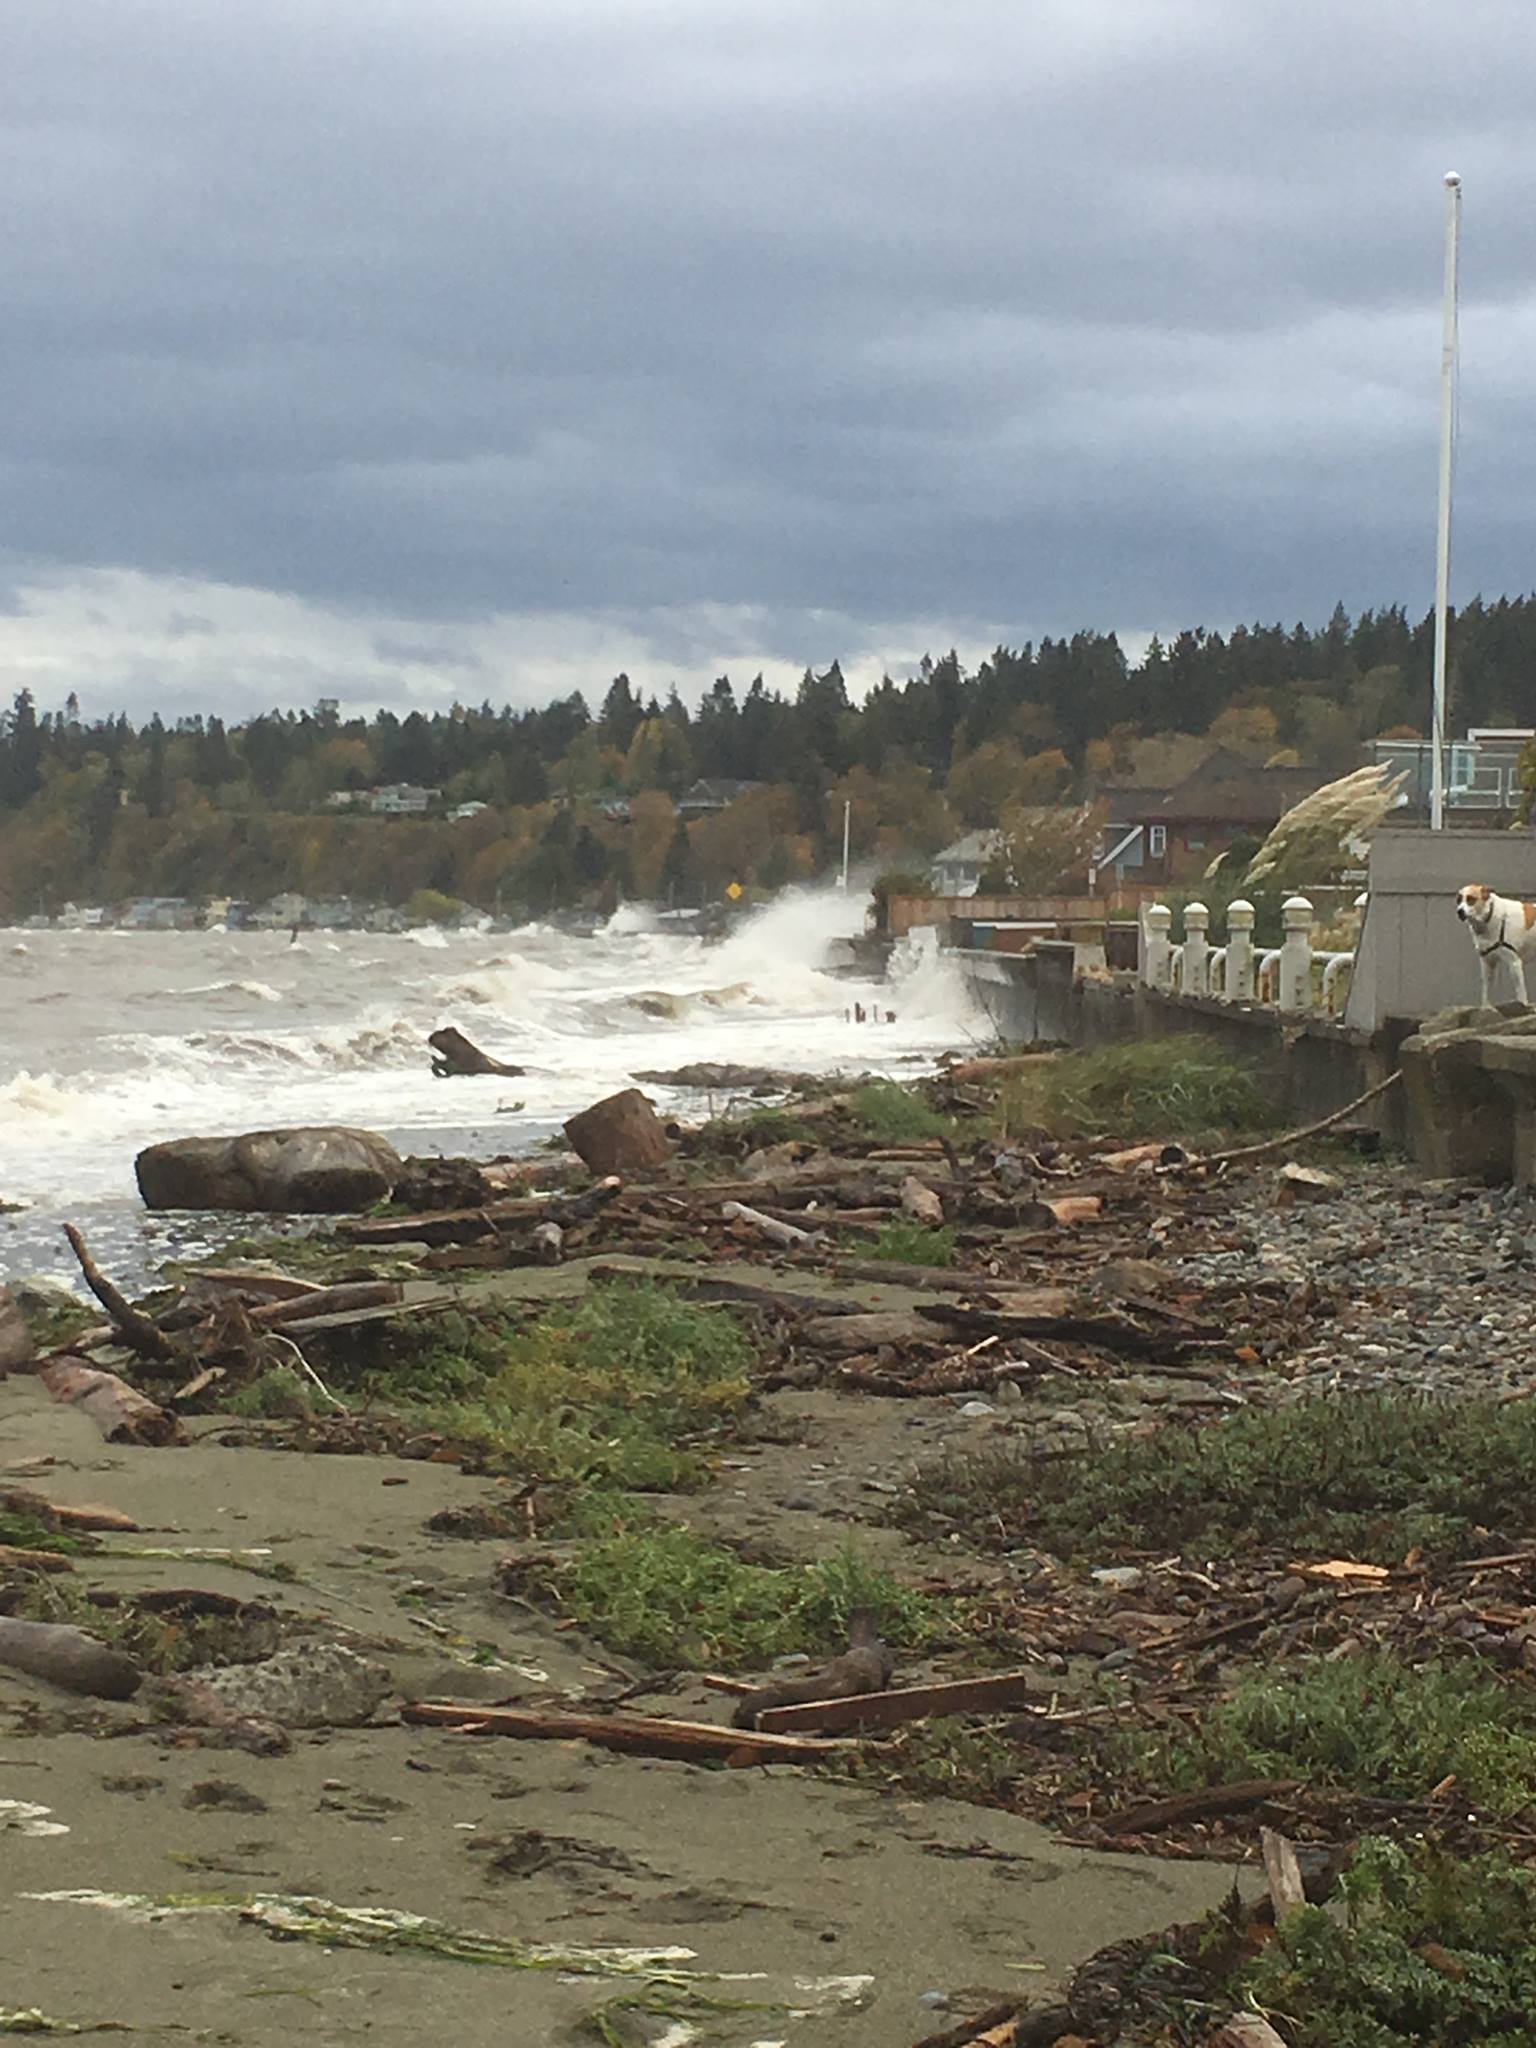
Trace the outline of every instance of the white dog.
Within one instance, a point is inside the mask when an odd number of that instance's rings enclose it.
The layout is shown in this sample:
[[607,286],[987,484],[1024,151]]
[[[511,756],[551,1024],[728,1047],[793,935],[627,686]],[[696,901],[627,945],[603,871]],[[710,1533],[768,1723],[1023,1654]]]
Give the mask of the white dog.
[[1481,976],[1481,1000],[1484,1007],[1491,1006],[1494,967],[1501,959],[1507,963],[1518,1002],[1528,1003],[1524,960],[1536,956],[1536,905],[1495,894],[1485,884],[1471,884],[1458,890],[1457,914],[1470,930],[1478,951]]

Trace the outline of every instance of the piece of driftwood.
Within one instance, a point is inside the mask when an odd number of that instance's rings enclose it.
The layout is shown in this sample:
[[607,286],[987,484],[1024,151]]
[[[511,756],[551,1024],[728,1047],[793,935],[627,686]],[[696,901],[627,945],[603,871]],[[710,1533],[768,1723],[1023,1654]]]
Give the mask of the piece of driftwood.
[[726,1221],[740,1223],[768,1241],[786,1249],[811,1249],[819,1242],[817,1235],[768,1215],[760,1210],[736,1201],[728,1201],[722,1207],[722,1215]]
[[1260,1846],[1270,1896],[1277,1926],[1307,1902],[1304,1881],[1294,1845],[1282,1834],[1263,1827],[1260,1832]]
[[409,1725],[449,1727],[529,1739],[586,1740],[603,1747],[644,1754],[693,1760],[735,1762],[788,1761],[824,1755],[833,1743],[806,1737],[768,1734],[684,1720],[624,1714],[591,1715],[562,1711],[476,1705],[472,1703],[408,1702],[401,1709],[401,1719]]
[[182,1427],[176,1417],[113,1373],[100,1370],[66,1354],[48,1360],[38,1368],[37,1377],[55,1401],[82,1408],[109,1441],[124,1441],[147,1445],[169,1445],[183,1441]]
[[1208,2040],[1205,2048],[1287,2048],[1284,2039],[1262,2015],[1250,2012],[1232,2015]]
[[503,1062],[487,1054],[457,1028],[449,1026],[433,1031],[427,1041],[434,1054],[431,1064],[432,1075],[440,1078],[458,1076],[486,1076],[519,1077],[526,1071],[523,1067]]
[[73,1560],[61,1553],[0,1543],[0,1568],[15,1568],[50,1573],[66,1573],[73,1570]]
[[804,1334],[807,1345],[814,1350],[845,1355],[886,1347],[905,1348],[920,1344],[936,1345],[940,1336],[913,1312],[897,1310],[839,1315],[822,1313],[806,1324]]
[[532,1236],[532,1245],[539,1264],[552,1265],[560,1263],[563,1255],[564,1232],[560,1224],[553,1221],[545,1221],[535,1226]]
[[909,1174],[901,1182],[899,1193],[900,1206],[904,1212],[916,1222],[929,1227],[941,1227],[945,1220],[943,1204],[938,1194],[916,1176]]
[[1236,1782],[1223,1786],[1201,1788],[1118,1810],[1098,1818],[1097,1825],[1108,1835],[1138,1834],[1191,1821],[1245,1811],[1295,1792],[1302,1782],[1297,1780],[1263,1779]]
[[229,1290],[258,1301],[284,1301],[324,1291],[320,1283],[283,1274],[242,1271],[238,1269],[198,1268],[189,1275],[191,1283]]
[[64,1224],[65,1235],[76,1257],[87,1285],[105,1309],[126,1343],[140,1355],[169,1363],[184,1362],[187,1354],[168,1337],[145,1315],[131,1305],[116,1287],[101,1271],[92,1257],[79,1230],[73,1224]]
[[641,1091],[632,1087],[604,1099],[564,1123],[565,1138],[592,1172],[602,1175],[651,1170],[665,1163],[672,1153],[673,1146],[650,1103]]
[[761,1717],[795,1711],[810,1703],[819,1708],[880,1692],[889,1685],[895,1662],[894,1655],[880,1638],[872,1616],[862,1609],[850,1617],[850,1647],[819,1671],[802,1678],[772,1682],[745,1695],[733,1713],[733,1726],[746,1730],[763,1725]]
[[94,1504],[73,1505],[55,1502],[28,1488],[0,1486],[0,1505],[14,1513],[28,1513],[51,1526],[79,1530],[137,1531],[142,1527],[134,1518],[116,1509]]
[[760,1713],[756,1725],[769,1732],[831,1731],[890,1727],[936,1716],[1011,1710],[1028,1706],[1034,1695],[1030,1672],[1017,1670],[975,1678],[869,1692],[861,1696],[823,1696],[770,1707]]
[[1337,1111],[1308,1125],[1265,1141],[1208,1155],[1205,1163],[1210,1166],[1219,1166],[1256,1159],[1281,1151],[1344,1122],[1365,1105],[1381,1096],[1401,1079],[1401,1070],[1394,1070],[1391,1074]]
[[141,1684],[141,1673],[132,1659],[73,1626],[0,1616],[0,1663],[71,1691],[111,1699],[130,1698]]
[[298,1296],[261,1305],[250,1312],[251,1324],[267,1328],[323,1316],[343,1314],[401,1303],[404,1293],[402,1284],[392,1281],[362,1281],[334,1285]]

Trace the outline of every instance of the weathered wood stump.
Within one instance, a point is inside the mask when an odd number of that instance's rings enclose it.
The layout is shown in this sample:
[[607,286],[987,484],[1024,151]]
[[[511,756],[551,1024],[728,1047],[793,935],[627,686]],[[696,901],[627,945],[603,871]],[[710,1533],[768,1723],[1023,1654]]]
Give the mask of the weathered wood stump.
[[596,1174],[605,1175],[660,1167],[671,1155],[672,1145],[648,1100],[638,1089],[629,1088],[601,1101],[569,1120],[564,1126],[565,1136],[582,1161]]
[[526,1073],[523,1067],[502,1062],[487,1054],[455,1027],[444,1027],[430,1033],[427,1044],[433,1048],[432,1073],[437,1077],[484,1075],[516,1077]]

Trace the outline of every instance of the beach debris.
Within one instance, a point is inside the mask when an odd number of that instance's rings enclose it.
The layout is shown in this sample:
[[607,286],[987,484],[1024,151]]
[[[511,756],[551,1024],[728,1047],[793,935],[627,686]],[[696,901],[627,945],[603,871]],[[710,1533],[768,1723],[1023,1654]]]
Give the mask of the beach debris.
[[1326,1170],[1304,1166],[1293,1161],[1282,1166],[1277,1175],[1276,1200],[1282,1206],[1302,1200],[1311,1201],[1324,1200],[1339,1193],[1343,1185],[1339,1176]]
[[359,1726],[369,1722],[392,1689],[391,1674],[384,1666],[339,1642],[324,1639],[292,1645],[259,1662],[200,1667],[169,1681],[169,1691],[192,1722],[213,1708],[219,1721],[227,1717],[273,1723],[284,1728]]
[[1306,1888],[1295,1845],[1284,1835],[1267,1827],[1260,1830],[1260,1847],[1270,1897],[1277,1926],[1307,1902]]
[[46,2014],[41,2008],[34,2006],[24,2008],[0,2007],[0,2034],[31,2036],[76,2036],[89,2031],[129,2031],[114,2025],[94,2023],[90,2027]]
[[0,1797],[0,1832],[15,1832],[33,1838],[59,1837],[70,1832],[68,1825],[49,1818],[53,1809],[43,1804]]
[[149,1208],[286,1213],[336,1213],[364,1209],[390,1195],[405,1166],[393,1146],[375,1132],[336,1125],[271,1129],[229,1137],[191,1137],[158,1143],[138,1153],[134,1167],[141,1197]]
[[116,1330],[133,1350],[145,1356],[164,1362],[175,1362],[185,1355],[142,1311],[132,1306],[95,1263],[79,1230],[72,1224],[64,1224],[64,1231],[87,1285],[106,1310]]
[[118,1509],[96,1504],[68,1504],[55,1501],[29,1488],[11,1485],[0,1485],[0,1510],[31,1517],[49,1529],[88,1532],[106,1531],[137,1532],[142,1526],[136,1519]]
[[0,1284],[0,1379],[9,1372],[29,1367],[35,1356],[35,1348],[23,1311],[8,1287]]
[[672,1156],[673,1146],[649,1101],[638,1088],[625,1089],[598,1102],[565,1123],[564,1134],[574,1150],[594,1174],[606,1175],[653,1169],[661,1166]]
[[939,1227],[943,1225],[945,1217],[942,1199],[915,1175],[908,1174],[903,1180],[900,1189],[900,1204],[903,1211],[917,1222],[926,1226]]
[[1038,1675],[1023,1669],[981,1676],[837,1697],[828,1696],[771,1706],[758,1712],[757,1726],[768,1732],[867,1730],[895,1727],[920,1720],[964,1714],[988,1714],[1026,1708],[1038,1694]]
[[[733,1725],[741,1730],[764,1726],[763,1716],[807,1703],[817,1707],[863,1695],[878,1694],[888,1687],[895,1668],[895,1655],[880,1638],[873,1615],[861,1609],[849,1617],[849,1648],[820,1670],[803,1678],[778,1680],[750,1692],[740,1701],[733,1715]],[[814,1718],[786,1724],[781,1720],[766,1723],[770,1730],[821,1725]]]
[[39,1381],[56,1401],[79,1408],[93,1420],[107,1440],[162,1446],[183,1442],[184,1434],[179,1419],[116,1374],[90,1366],[80,1359],[66,1354],[50,1358],[36,1370]]
[[142,1683],[142,1674],[133,1659],[72,1625],[0,1616],[0,1663],[68,1690],[113,1700],[130,1699]]
[[455,1027],[446,1026],[429,1033],[427,1042],[433,1051],[431,1070],[435,1077],[472,1076],[520,1077],[526,1072],[526,1068],[501,1061],[489,1055]]
[[709,2023],[711,2039],[722,2040],[721,2026],[734,2016],[743,2031],[731,2039],[763,2044],[765,2027],[772,2027],[776,2038],[799,2021],[859,2010],[866,2004],[875,1980],[866,1974],[778,1979],[757,1971],[714,1972],[697,1967],[697,1951],[683,1945],[629,1946],[529,1942],[459,1927],[421,1915],[375,1906],[350,1906],[311,1894],[142,1894],[79,1888],[23,1893],[32,1902],[88,1905],[152,1925],[175,1918],[218,1917],[264,1931],[280,1941],[305,1941],[326,1950],[349,1948],[418,1960],[426,1956],[481,1967],[549,1972],[568,1980],[614,1981],[626,1988],[590,2017],[602,2039],[615,2041],[630,2037],[614,2030],[630,2014],[663,2015],[672,2023],[664,2039],[678,2045],[700,2037],[690,2020]]
[[1249,2012],[1232,2015],[1215,2033],[1208,2037],[1206,2048],[1286,2048],[1285,2040],[1261,2014]]
[[734,1200],[723,1204],[721,1214],[726,1221],[743,1225],[749,1231],[785,1249],[809,1249],[819,1241],[820,1234],[806,1231],[798,1226],[769,1215],[758,1209]]
[[554,1709],[484,1706],[469,1702],[413,1701],[402,1706],[401,1719],[409,1725],[461,1728],[470,1732],[549,1740],[585,1740],[601,1747],[655,1756],[738,1764],[802,1761],[819,1758],[838,1745],[827,1740],[787,1734],[770,1734],[681,1719],[631,1714],[586,1714]]

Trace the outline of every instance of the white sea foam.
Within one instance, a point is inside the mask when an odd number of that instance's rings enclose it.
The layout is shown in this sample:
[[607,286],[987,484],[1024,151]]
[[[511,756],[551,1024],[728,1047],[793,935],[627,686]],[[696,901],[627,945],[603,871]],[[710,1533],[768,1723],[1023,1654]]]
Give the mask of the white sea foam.
[[[162,1137],[311,1122],[350,1123],[382,1130],[411,1149],[512,1151],[535,1142],[577,1109],[642,1072],[708,1059],[804,1070],[891,1068],[983,1032],[947,962],[917,953],[887,985],[841,979],[825,971],[828,941],[852,935],[862,923],[863,899],[807,890],[778,899],[716,944],[655,927],[646,915],[629,914],[589,940],[533,925],[505,935],[432,933],[428,946],[376,934],[337,934],[307,950],[280,933],[28,933],[29,958],[0,960],[0,1195],[34,1204],[31,1219],[0,1219],[0,1275],[45,1264],[38,1248],[66,1210],[91,1205],[92,1232],[145,1228],[131,1180],[134,1152]],[[530,1070],[521,1080],[432,1078],[425,1036],[456,1022],[488,1050]],[[895,1025],[854,1023],[853,1006],[898,1013]]]

